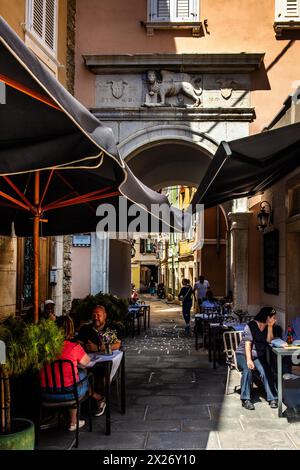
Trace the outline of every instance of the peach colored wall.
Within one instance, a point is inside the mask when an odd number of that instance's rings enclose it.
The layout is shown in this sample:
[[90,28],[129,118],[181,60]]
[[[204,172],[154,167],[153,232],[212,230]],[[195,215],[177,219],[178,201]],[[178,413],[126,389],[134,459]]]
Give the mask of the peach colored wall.
[[15,31],[21,38],[24,41],[25,34],[21,24],[25,22],[25,0],[0,0],[0,14]]
[[72,247],[72,298],[82,298],[89,294],[91,289],[91,251],[89,247]]
[[165,52],[178,53],[265,52],[265,68],[253,74],[252,81],[252,104],[256,109],[257,118],[251,127],[251,133],[259,132],[264,126],[268,124],[281,106],[283,101],[292,88],[294,82],[299,76],[299,63],[300,45],[299,41],[277,40],[273,29],[275,0],[200,0],[201,20],[208,19],[208,32],[202,38],[192,38],[190,31],[155,31],[151,38],[140,24],[140,20],[146,20],[147,0],[140,0],[101,2],[101,7],[98,0],[77,0],[76,52],[76,97],[88,107],[94,106],[94,82],[95,76],[85,69],[82,54],[124,54]]

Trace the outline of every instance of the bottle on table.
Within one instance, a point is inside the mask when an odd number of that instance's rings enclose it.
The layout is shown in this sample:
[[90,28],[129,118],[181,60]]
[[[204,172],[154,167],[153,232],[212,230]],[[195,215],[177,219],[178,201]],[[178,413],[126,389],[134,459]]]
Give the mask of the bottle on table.
[[287,344],[290,345],[293,343],[293,339],[292,328],[290,324],[289,323],[287,330]]

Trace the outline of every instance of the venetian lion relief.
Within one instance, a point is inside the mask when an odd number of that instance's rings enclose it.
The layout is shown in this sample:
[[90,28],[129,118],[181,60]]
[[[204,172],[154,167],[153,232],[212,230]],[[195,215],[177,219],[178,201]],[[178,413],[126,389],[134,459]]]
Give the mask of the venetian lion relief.
[[[177,106],[194,107],[198,107],[201,105],[201,101],[200,97],[202,93],[202,89],[201,85],[202,79],[198,77],[192,80],[190,75],[186,73],[174,73],[166,70],[162,70],[158,73],[154,70],[149,70],[147,73],[147,91],[144,106],[150,107],[165,106],[172,106],[166,100],[167,97],[177,97]],[[182,94],[192,100],[194,104],[184,104]]]

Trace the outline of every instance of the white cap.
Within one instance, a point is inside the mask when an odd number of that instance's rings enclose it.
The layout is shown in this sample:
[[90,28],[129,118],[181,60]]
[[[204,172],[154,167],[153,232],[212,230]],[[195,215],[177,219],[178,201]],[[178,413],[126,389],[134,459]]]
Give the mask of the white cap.
[[53,300],[49,299],[47,300],[45,300],[44,304],[45,306],[51,304],[55,305],[55,302]]

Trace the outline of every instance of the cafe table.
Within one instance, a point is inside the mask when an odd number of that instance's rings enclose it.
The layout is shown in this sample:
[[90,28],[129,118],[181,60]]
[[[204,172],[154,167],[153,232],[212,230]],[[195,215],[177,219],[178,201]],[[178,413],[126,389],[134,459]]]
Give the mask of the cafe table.
[[290,346],[276,347],[272,347],[272,350],[277,357],[277,378],[278,400],[278,417],[283,417],[282,408],[283,391],[282,382],[283,378],[282,377],[282,358],[288,356],[292,358],[293,356],[299,360],[300,356],[300,345],[292,345]]
[[88,353],[91,359],[90,363],[85,366],[86,368],[96,372],[97,369],[103,369],[105,377],[105,391],[106,407],[105,411],[106,417],[106,435],[111,435],[111,383],[114,379],[119,380],[120,378],[121,405],[120,410],[121,414],[125,414],[126,408],[125,383],[125,350],[114,350],[111,355],[96,353]]

